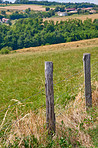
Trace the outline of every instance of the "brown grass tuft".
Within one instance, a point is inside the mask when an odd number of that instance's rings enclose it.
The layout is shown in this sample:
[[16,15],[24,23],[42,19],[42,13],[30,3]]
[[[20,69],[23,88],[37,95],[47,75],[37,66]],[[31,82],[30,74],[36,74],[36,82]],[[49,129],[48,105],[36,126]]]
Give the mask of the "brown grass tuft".
[[[93,146],[90,136],[85,130],[89,130],[88,129],[93,127],[97,125],[96,124],[88,121],[91,121],[91,114],[86,112],[85,107],[85,100],[83,91],[80,91],[75,100],[70,102],[69,105],[70,106],[65,106],[65,110],[61,108],[60,110],[56,108],[56,110],[59,110],[60,115],[56,117],[56,135],[52,138],[55,140],[58,136],[59,138],[66,135],[67,139],[69,137],[71,137],[70,140],[73,145],[75,144],[75,141],[77,141],[83,145],[81,146],[89,147]],[[21,139],[19,142],[19,146],[20,146],[24,138],[25,137],[29,135],[33,135],[38,139],[39,143],[44,143],[44,145],[47,141],[47,132],[45,124],[45,110],[40,109],[38,112],[34,112],[30,111],[30,113],[29,113],[22,117],[22,116],[17,117],[17,121],[14,121],[14,124],[12,124],[10,133],[7,136],[6,145],[10,144],[8,143],[13,143],[13,142],[15,139],[15,137],[19,137]],[[92,98],[93,106],[95,108],[98,103],[98,82],[95,82],[94,85],[96,88],[92,94]],[[83,89],[83,86],[82,87]]]

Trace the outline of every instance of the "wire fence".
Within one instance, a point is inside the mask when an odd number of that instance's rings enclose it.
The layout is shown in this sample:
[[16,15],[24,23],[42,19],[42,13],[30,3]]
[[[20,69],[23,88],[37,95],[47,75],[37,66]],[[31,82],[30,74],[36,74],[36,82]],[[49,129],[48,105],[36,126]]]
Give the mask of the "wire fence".
[[[61,115],[64,116],[65,111],[72,107],[74,103],[74,102],[70,105],[68,107],[68,101],[67,104],[65,106],[67,107],[63,109],[62,108],[62,104],[58,104],[60,103],[56,101],[60,100],[59,99],[64,97],[64,95],[66,95],[68,93],[73,91],[77,88],[80,89],[78,88],[85,89],[83,88],[84,86],[84,82],[81,83],[71,88],[71,90],[67,90],[67,92],[65,88],[65,92],[60,94],[61,95],[56,96],[58,95],[55,96],[54,94],[55,105],[54,108],[55,106],[55,111],[57,111],[55,117],[56,115],[56,118],[60,117]],[[5,114],[2,120],[2,122],[0,126],[0,132],[3,131],[4,131],[3,137],[7,137],[6,136],[7,129],[9,132],[9,128],[11,128],[13,124],[15,124],[20,121],[27,116],[23,115],[25,116],[22,117],[18,119],[17,120],[13,119],[14,120],[13,122],[10,120],[11,121],[6,123],[6,119],[5,119],[7,115],[8,111],[11,107],[15,107],[17,104],[17,102],[13,104],[8,106],[8,107],[5,108],[0,110],[0,113],[4,112],[6,110]],[[55,88],[58,84],[65,82],[66,82],[71,79],[79,75],[80,77],[81,72],[83,77],[83,70],[80,70],[79,72],[72,75],[54,84]],[[31,96],[27,98],[21,100],[21,104],[22,103],[25,101],[38,95],[45,91],[45,89],[42,89],[42,90],[35,94],[34,94]],[[46,105],[44,104],[32,111],[32,113],[33,113],[37,111],[39,111],[39,109],[43,109],[42,110],[44,109],[45,114],[46,113],[45,109]],[[93,69],[94,66],[94,70],[98,71],[96,70],[98,70],[95,65],[97,65],[98,62],[96,62],[94,63],[91,65],[92,69]],[[93,81],[94,78],[98,79],[97,78],[98,74],[94,75],[93,74],[91,80]],[[70,94],[70,99],[71,97],[72,96],[73,98],[73,95],[71,95]],[[78,99],[75,101],[77,102],[80,100]],[[84,97],[84,95],[81,96]],[[66,86],[67,88],[67,83]],[[72,93],[74,94],[74,92]]]
[[[64,79],[54,84],[55,87],[56,85],[65,81],[67,81],[74,77],[74,76],[78,75],[82,72],[84,71],[82,70],[79,71],[79,72],[72,75],[67,78]],[[45,89],[42,89],[42,90],[35,94],[34,94],[31,96],[21,100],[21,102],[23,102],[35,96],[36,96],[45,91]],[[1,112],[5,111],[5,110],[14,106],[17,105],[17,102],[15,103],[14,104],[7,107],[1,110],[0,111]],[[95,65],[98,63],[98,62],[96,62],[92,64],[91,67]],[[76,88],[78,87],[77,85]],[[93,67],[93,68],[94,68],[95,67]],[[81,84],[80,83],[80,85],[81,85]],[[74,88],[73,87],[73,89],[74,89]],[[68,92],[69,92],[69,91],[68,90]],[[64,92],[64,94],[65,94],[65,93]]]

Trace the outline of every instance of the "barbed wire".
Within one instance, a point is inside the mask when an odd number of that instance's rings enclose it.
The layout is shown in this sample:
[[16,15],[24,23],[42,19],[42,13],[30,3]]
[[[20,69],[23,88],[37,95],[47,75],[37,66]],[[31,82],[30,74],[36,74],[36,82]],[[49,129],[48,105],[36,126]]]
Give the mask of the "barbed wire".
[[[72,103],[69,107],[64,110],[65,111],[70,108],[73,104]],[[55,117],[57,117],[62,114],[61,112]],[[96,74],[96,75],[91,78],[94,79],[98,74]],[[78,98],[76,102],[79,100]],[[85,97],[85,95],[82,96]],[[84,83],[83,82],[83,84],[84,84]]]
[[[25,99],[21,100],[21,102],[23,102],[39,94],[44,91],[44,89],[39,92]],[[17,102],[15,103],[12,105],[11,105],[4,109],[0,110],[0,112],[2,112],[7,109],[8,109],[17,104]]]
[[68,80],[72,78],[76,75],[80,74],[83,70],[82,70],[77,73],[72,75],[67,78],[64,79],[60,81],[53,85],[56,85],[60,83]]
[[98,62],[98,61],[94,63],[90,66],[96,65]]
[[[0,131],[4,130],[5,129],[19,121],[25,117],[21,117],[23,118],[18,119],[14,122],[10,124],[8,124],[8,126],[1,129]],[[41,108],[45,106],[46,105],[43,105],[38,108],[32,111],[32,113],[37,111]]]
[[[62,94],[58,97],[55,99],[58,99],[65,94],[69,92],[68,90],[67,92],[66,92]],[[85,83],[82,83],[78,85],[72,89],[72,90],[84,84]],[[39,109],[44,106],[43,104],[40,108],[36,108],[38,109],[31,111],[33,112],[37,111]],[[18,122],[18,120],[14,121],[17,122]],[[13,124],[12,122],[11,126]],[[9,126],[10,126],[10,125],[9,124]],[[5,129],[5,128],[4,127],[4,129]],[[3,129],[2,128],[2,130],[3,130]]]
[[[55,99],[57,100],[65,94],[71,91],[69,90],[65,92]],[[84,82],[78,85],[71,89],[73,90],[78,87],[84,84]]]
[[[56,85],[62,82],[69,80],[71,78],[81,73],[83,70],[81,70],[78,73],[76,73],[67,78],[66,78],[64,80],[62,80],[55,84],[54,85]],[[39,94],[46,90],[45,89],[43,89],[39,92],[27,98],[20,101],[23,102]],[[0,110],[0,112],[3,112],[4,110],[8,109],[16,105],[18,102],[14,103],[13,105],[11,105],[1,110]],[[73,88],[74,90],[77,87],[81,86],[82,84],[81,84]],[[66,93],[68,93],[66,92],[61,95],[55,99],[57,99]],[[90,66],[92,66],[98,63],[98,62],[96,62]],[[68,91],[69,92],[69,91]]]
[[[19,121],[25,117],[25,116],[21,118],[16,120],[16,121],[8,125],[6,126],[8,127],[1,128],[0,132],[1,131],[5,129],[8,129],[9,127],[10,126],[17,123]],[[38,108],[32,111],[33,112],[37,111],[39,109],[45,106],[46,105],[42,105],[41,107],[40,105],[40,108]],[[70,107],[74,104],[72,104],[69,106],[65,109],[64,108],[64,112],[70,108],[72,108]],[[73,88],[74,90],[77,86],[78,87],[84,84],[83,82],[82,84],[80,84]],[[58,117],[58,116],[63,115],[61,111],[58,115],[55,116]],[[98,74],[97,74],[94,76],[93,75],[92,79],[96,77],[95,76],[97,76]],[[79,99],[76,100],[76,101],[77,102]],[[61,96],[60,94],[59,98]],[[65,94],[65,93],[64,92],[64,94]],[[62,95],[63,95],[63,94],[62,93]]]
[[[79,74],[83,71],[83,69],[79,71],[79,72],[72,75],[67,78],[64,79],[60,81],[53,85],[56,85],[64,81],[66,81]],[[92,66],[98,63],[98,62],[96,62],[91,65]]]

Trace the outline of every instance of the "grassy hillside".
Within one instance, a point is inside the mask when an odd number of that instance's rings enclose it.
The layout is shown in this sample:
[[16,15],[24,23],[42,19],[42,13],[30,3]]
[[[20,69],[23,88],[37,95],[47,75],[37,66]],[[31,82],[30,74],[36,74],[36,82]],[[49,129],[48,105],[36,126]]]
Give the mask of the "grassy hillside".
[[[7,106],[8,108],[10,104],[11,106],[8,111],[9,113],[6,118],[4,128],[5,128],[11,123],[13,119],[17,119],[16,111],[18,115],[24,115],[31,110],[38,109],[41,105],[45,105],[45,84],[44,65],[45,61],[52,61],[54,65],[54,74],[53,72],[54,80],[54,92],[55,104],[58,104],[65,108],[66,103],[69,103],[68,100],[73,100],[78,94],[83,85],[84,80],[83,71],[83,63],[82,59],[83,57],[83,53],[91,53],[91,64],[95,64],[91,67],[92,85],[94,81],[98,81],[98,64],[95,63],[98,62],[98,39],[91,39],[93,40],[82,41],[83,43],[79,42],[81,41],[75,42],[55,45],[51,45],[33,48],[20,50],[15,53],[12,53],[8,55],[0,55],[0,125],[2,122],[1,118],[2,120],[7,110]],[[91,45],[88,45],[88,42],[91,43]],[[92,91],[95,89],[94,86]],[[65,79],[68,78],[68,80]],[[25,52],[28,51],[30,52]],[[37,51],[39,52],[34,52]]]
[[[65,78],[67,78],[83,69],[83,64],[82,60],[83,54],[87,52],[91,53],[91,64],[95,63],[97,61],[98,55],[98,47],[94,47],[96,46],[92,42],[92,40],[89,41],[92,43],[91,47],[87,47],[85,48],[87,42],[85,40],[85,45],[82,45],[85,47],[80,47],[74,48],[73,49],[74,45],[78,43],[78,47],[79,46],[79,42],[67,43],[65,44],[45,46],[48,49],[47,52],[41,51],[45,48],[44,47],[40,47],[39,48],[39,52],[32,52],[35,49],[39,47],[32,48],[31,47],[31,52],[22,53],[17,53],[6,55],[0,55],[0,93],[0,106],[1,110],[8,106],[11,102],[12,98],[20,101],[25,99],[37,93],[43,89],[44,89],[45,76],[44,75],[44,62],[47,61],[53,61],[54,65],[54,84],[57,83]],[[83,72],[81,78],[76,76],[73,80],[72,78],[68,83],[63,82],[54,87],[55,91],[55,96],[57,96],[62,93],[65,92],[66,88],[70,90],[71,86],[75,86],[82,82],[83,82]],[[38,106],[44,102],[45,102],[45,98],[44,91],[43,93],[37,96],[32,97],[23,102],[30,102],[36,99],[35,103]],[[96,75],[97,71],[96,66],[94,71],[94,69],[92,69],[92,73]],[[66,50],[66,44],[69,45],[70,50]],[[70,45],[73,44],[73,47]]]

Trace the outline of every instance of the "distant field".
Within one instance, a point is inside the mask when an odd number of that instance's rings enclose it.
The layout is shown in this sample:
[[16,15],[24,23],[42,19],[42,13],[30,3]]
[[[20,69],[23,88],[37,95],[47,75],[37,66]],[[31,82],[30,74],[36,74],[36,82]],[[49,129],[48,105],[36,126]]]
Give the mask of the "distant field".
[[58,17],[45,18],[44,21],[47,20],[52,20],[56,22],[57,21],[64,21],[68,19],[76,19],[74,18],[79,19],[80,19],[84,21],[85,20],[88,18],[94,20],[94,19],[98,19],[98,14],[92,14],[90,15],[74,15],[70,16]]
[[21,5],[12,5],[1,7],[0,8],[1,9],[8,9],[13,10],[11,9],[16,10],[24,10],[28,8],[32,9],[30,10],[41,11],[45,11],[45,7],[44,9],[43,6],[35,5],[30,5],[25,4]]

